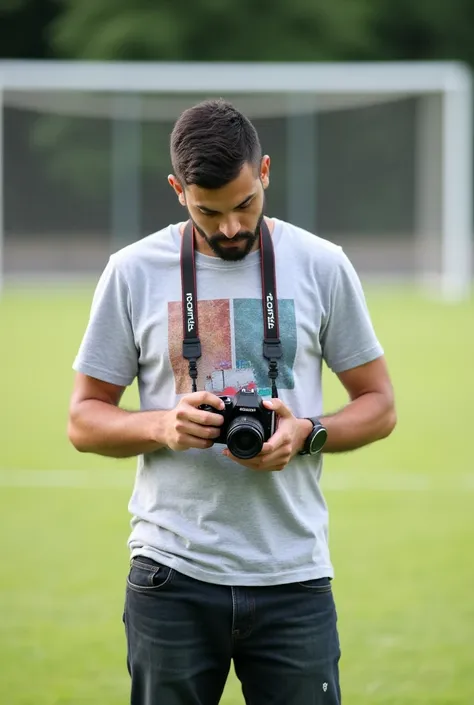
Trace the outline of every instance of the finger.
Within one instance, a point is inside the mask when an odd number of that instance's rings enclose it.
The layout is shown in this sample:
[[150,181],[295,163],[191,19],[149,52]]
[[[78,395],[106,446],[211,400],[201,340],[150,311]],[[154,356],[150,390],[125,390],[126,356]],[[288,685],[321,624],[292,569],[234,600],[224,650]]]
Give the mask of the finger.
[[260,455],[266,455],[273,452],[274,450],[274,448],[272,444],[268,442],[264,443],[260,452]]
[[278,398],[275,398],[270,400],[265,400],[263,403],[267,409],[273,409],[280,417],[285,418],[291,418],[293,415],[289,408]]
[[284,468],[288,463],[290,459],[287,454],[284,455],[273,455],[260,460],[251,468],[257,472],[266,472],[280,470]]
[[264,454],[261,453],[252,459],[256,467],[263,467],[267,468],[275,464],[279,464],[282,462],[287,463],[292,456],[291,443],[285,442],[276,449]]
[[248,460],[241,459],[235,456],[226,448],[225,448],[222,453],[224,455],[228,458],[240,465],[248,468],[249,469],[255,470],[256,469],[252,464],[252,460],[254,459]]
[[214,445],[214,441],[186,434],[178,436],[176,443],[177,449],[182,450],[187,450],[191,448],[202,449],[202,450],[210,448]]
[[204,411],[184,403],[181,407],[177,408],[176,413],[177,421],[185,423],[190,422],[204,426],[211,426],[218,427],[222,425],[224,420],[223,416],[216,411]]
[[228,449],[224,449],[223,454],[235,462],[249,469],[259,472],[265,472],[283,469],[289,462],[291,455],[287,450],[283,453],[279,452],[263,457],[260,454],[254,458],[247,460],[240,459],[231,454]]
[[259,455],[267,455],[270,453],[277,452],[281,448],[289,444],[290,440],[284,430],[278,430],[268,441],[263,444],[262,449]]
[[187,420],[182,422],[178,421],[176,425],[176,430],[179,435],[187,436],[204,439],[210,439],[215,440],[220,434],[220,428],[213,425],[204,425]]
[[255,464],[259,462],[261,458],[265,458],[265,463],[270,462],[274,459],[268,456],[279,457],[291,457],[292,451],[292,434],[291,436],[292,425],[287,422],[283,422],[281,428],[273,434],[268,441],[263,444],[260,453],[248,462]]
[[225,406],[223,402],[218,396],[207,391],[203,391],[190,394],[183,398],[188,404],[196,408],[203,404],[209,405],[219,410],[223,410]]

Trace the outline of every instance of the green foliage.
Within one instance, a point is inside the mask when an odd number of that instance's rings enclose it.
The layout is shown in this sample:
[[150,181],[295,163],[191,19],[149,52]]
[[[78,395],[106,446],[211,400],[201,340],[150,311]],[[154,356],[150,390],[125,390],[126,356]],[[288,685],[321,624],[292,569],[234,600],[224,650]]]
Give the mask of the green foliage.
[[366,0],[340,0],[336,2],[297,0],[242,0],[238,3],[224,0],[202,0],[198,4],[190,0],[177,3],[166,0],[152,4],[145,0],[136,0],[133,4],[128,0],[64,0],[63,8],[52,28],[51,39],[59,54],[86,59],[238,61],[259,60],[265,61],[342,59],[354,57],[370,40],[368,29],[370,3]]
[[36,59],[49,57],[50,49],[46,40],[46,29],[58,11],[57,0],[0,0],[0,58],[15,58]]
[[374,10],[370,33],[374,40],[372,58],[387,60],[399,59],[404,60],[462,60],[474,66],[474,46],[473,37],[474,15],[474,0],[452,0],[448,3],[442,0],[398,0],[397,4],[389,0],[379,0],[374,6]]
[[0,0],[0,56],[73,58],[84,59],[231,61],[300,61],[378,59],[460,59],[474,65],[474,43],[472,39],[474,20],[474,0],[399,0],[395,3],[390,0],[291,0],[241,0],[237,2],[229,0],[183,0],[178,3],[168,0],[152,3],[146,0]]
[[28,0],[2,0],[0,8],[0,16],[4,13],[18,12],[18,11],[23,9],[28,5]]

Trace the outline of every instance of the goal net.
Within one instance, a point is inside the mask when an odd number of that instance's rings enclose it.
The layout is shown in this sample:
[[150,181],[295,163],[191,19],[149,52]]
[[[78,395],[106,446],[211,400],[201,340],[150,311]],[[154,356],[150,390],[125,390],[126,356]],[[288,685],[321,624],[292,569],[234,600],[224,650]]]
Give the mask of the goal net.
[[472,167],[471,78],[466,68],[455,63],[407,64],[141,64],[61,62],[6,62],[0,62],[0,175],[0,278],[4,284],[16,280],[50,280],[97,277],[111,251],[185,217],[166,181],[170,172],[169,137],[173,123],[182,110],[207,97],[226,97],[251,118],[259,132],[264,152],[272,157],[271,183],[267,199],[267,213],[290,221],[343,246],[362,277],[385,281],[417,282],[448,299],[459,299],[469,295],[472,271]]

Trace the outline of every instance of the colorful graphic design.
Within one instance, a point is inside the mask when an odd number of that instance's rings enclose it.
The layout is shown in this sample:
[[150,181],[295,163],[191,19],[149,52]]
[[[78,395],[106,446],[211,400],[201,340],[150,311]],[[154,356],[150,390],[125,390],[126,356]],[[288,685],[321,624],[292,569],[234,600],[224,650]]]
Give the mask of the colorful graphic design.
[[[262,302],[258,299],[243,299],[198,301],[199,329],[203,354],[198,363],[198,389],[205,389],[217,394],[232,395],[243,386],[256,389],[261,396],[271,396],[268,375],[268,363],[263,357],[262,351],[263,333]],[[283,356],[279,363],[278,387],[282,389],[294,389],[293,367],[296,355],[297,338],[294,300],[281,298],[278,303]],[[182,310],[180,301],[168,303],[168,335],[170,360],[175,378],[176,394],[191,392],[191,383],[188,373],[188,362],[182,358]]]

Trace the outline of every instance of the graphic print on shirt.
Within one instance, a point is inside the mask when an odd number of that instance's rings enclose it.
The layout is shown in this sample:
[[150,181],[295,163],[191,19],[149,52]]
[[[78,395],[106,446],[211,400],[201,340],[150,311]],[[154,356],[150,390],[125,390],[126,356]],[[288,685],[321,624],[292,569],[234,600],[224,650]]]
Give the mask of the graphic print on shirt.
[[[198,301],[199,331],[203,355],[198,362],[198,390],[205,389],[214,393],[232,395],[243,386],[257,390],[261,396],[272,396],[268,375],[268,362],[263,356],[262,350],[263,336],[262,303],[260,299],[220,299]],[[290,299],[279,299],[278,306],[280,334],[284,355],[279,361],[279,372],[277,383],[278,389],[294,389],[293,371],[297,345],[297,334],[294,301]],[[168,303],[168,329],[169,355],[175,379],[176,394],[184,394],[191,392],[191,383],[188,372],[188,362],[182,358],[182,301]]]

